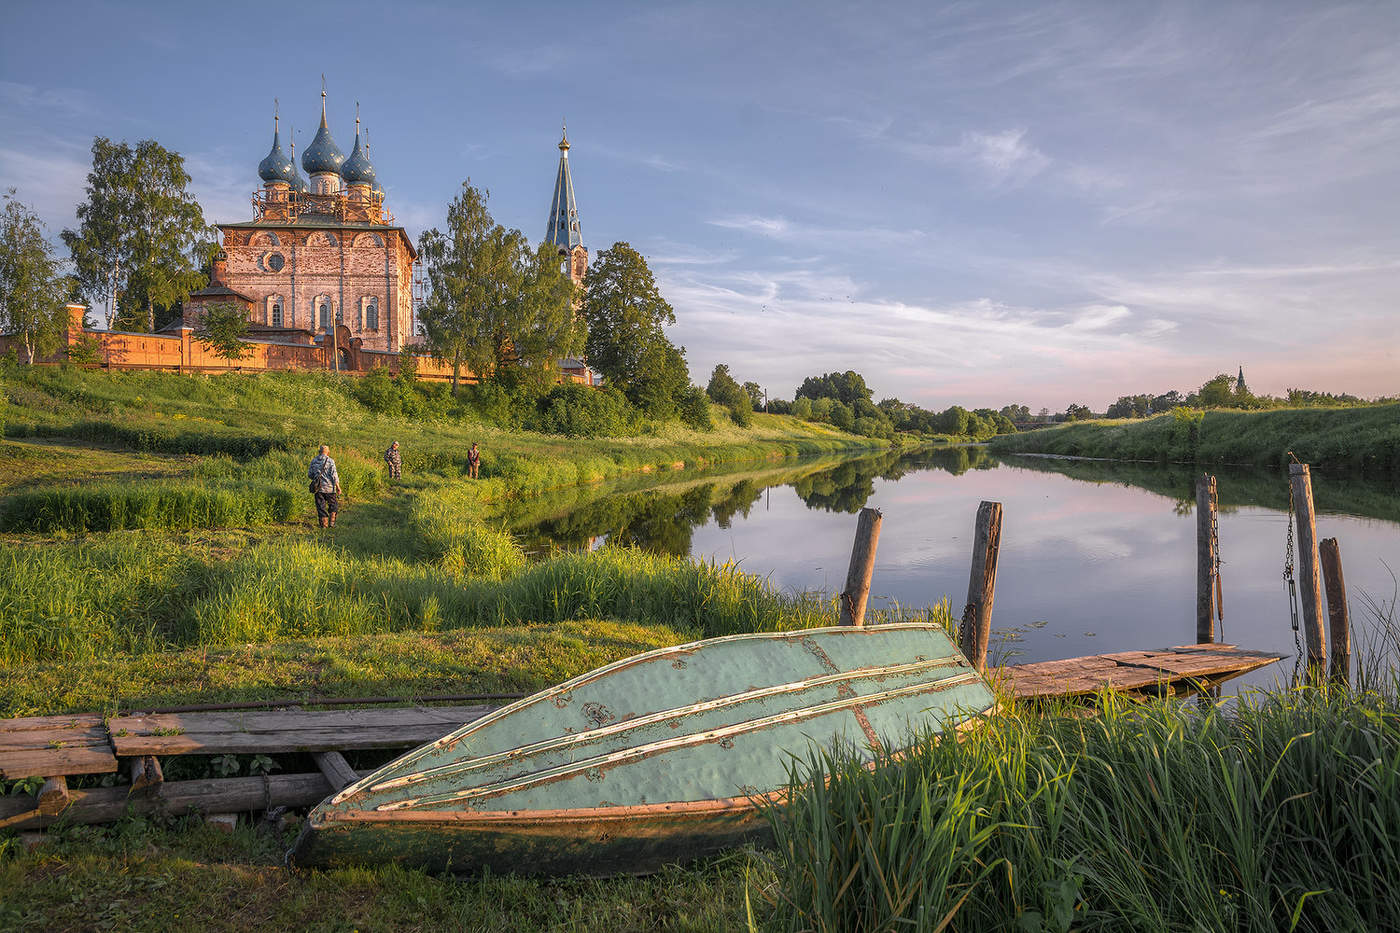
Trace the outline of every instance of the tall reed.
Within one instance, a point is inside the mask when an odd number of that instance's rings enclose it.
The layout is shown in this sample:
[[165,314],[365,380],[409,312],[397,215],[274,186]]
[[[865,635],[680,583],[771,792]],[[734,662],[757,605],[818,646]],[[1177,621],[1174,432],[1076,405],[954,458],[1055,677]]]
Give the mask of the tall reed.
[[873,766],[856,751],[809,761],[794,771],[790,805],[768,810],[777,841],[778,915],[790,930],[1376,930],[1400,927],[1400,746],[1400,706],[1389,696],[1309,689],[1280,695],[1258,696],[1204,711],[1167,700],[1139,705],[1109,698],[1098,716],[1016,713],[998,718],[962,738],[925,735],[902,754],[876,753]]
[[93,543],[51,544],[42,549],[0,544],[0,663],[93,657],[112,650],[147,651],[176,646],[260,643],[290,638],[588,619],[608,619],[674,626],[697,638],[751,631],[791,629],[835,622],[834,602],[820,595],[777,593],[764,581],[729,564],[713,564],[613,548],[558,556],[530,565],[499,580],[500,574],[465,577],[453,566],[355,555],[312,539],[294,539],[260,543],[228,559],[196,554],[175,542],[125,535]]

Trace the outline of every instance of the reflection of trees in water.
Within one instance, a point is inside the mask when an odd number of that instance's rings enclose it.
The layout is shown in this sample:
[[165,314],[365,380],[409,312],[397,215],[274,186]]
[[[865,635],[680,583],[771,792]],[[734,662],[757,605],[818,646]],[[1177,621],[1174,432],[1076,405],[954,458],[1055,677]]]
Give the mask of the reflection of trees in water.
[[680,491],[646,490],[614,494],[582,504],[565,514],[515,528],[527,541],[570,548],[582,547],[601,534],[612,543],[676,555],[690,553],[694,528],[712,517],[720,528],[729,528],[736,515],[746,518],[769,486],[791,485],[808,508],[847,513],[857,512],[873,495],[875,478],[895,481],[914,471],[940,469],[955,474],[996,465],[981,448],[952,448],[909,453],[891,452],[844,461],[793,480],[790,473],[740,479],[731,486],[719,479]]
[[690,554],[693,530],[712,516],[725,529],[736,514],[748,515],[752,506],[761,495],[764,487],[752,480],[745,480],[727,489],[715,483],[702,484],[680,492],[641,491],[608,497],[584,505],[564,516],[540,522],[527,532],[527,537],[539,538],[567,548],[581,547],[597,535],[607,534],[610,543],[674,555]]
[[[1284,512],[1288,507],[1288,478],[1282,469],[1067,459],[1023,456],[1005,456],[1007,466],[1039,472],[1054,473],[1090,483],[1109,483],[1140,488],[1175,499],[1174,513],[1188,516],[1194,511],[1196,479],[1202,472],[1217,475],[1221,513],[1225,513],[1241,507],[1262,507]],[[1391,483],[1370,476],[1320,471],[1313,474],[1314,502],[1319,511],[1334,512],[1400,522],[1400,497]]]
[[717,502],[712,507],[712,514],[719,528],[729,529],[731,521],[735,514],[741,514],[746,519],[753,505],[757,502],[766,487],[751,479],[746,479],[738,484]]
[[923,450],[906,454],[895,452],[845,462],[829,470],[807,476],[792,485],[808,508],[837,512],[855,513],[864,506],[874,492],[874,480],[878,478],[891,481],[899,480],[909,472],[938,469],[957,475],[972,469],[992,469],[997,464],[982,447],[959,447]]

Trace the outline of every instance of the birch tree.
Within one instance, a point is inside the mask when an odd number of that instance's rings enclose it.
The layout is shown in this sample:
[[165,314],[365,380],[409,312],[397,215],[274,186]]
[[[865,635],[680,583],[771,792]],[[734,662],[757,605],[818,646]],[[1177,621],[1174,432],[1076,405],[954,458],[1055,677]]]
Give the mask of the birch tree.
[[58,350],[66,327],[66,314],[63,298],[64,280],[43,232],[42,224],[35,213],[15,198],[16,192],[12,187],[3,197],[3,208],[0,212],[0,332],[20,337],[25,349],[25,363]]
[[133,329],[155,330],[155,308],[170,309],[208,281],[201,270],[215,246],[213,231],[205,222],[201,207],[189,191],[190,176],[185,172],[183,157],[152,140],[141,141],[134,147],[97,136],[92,144],[93,166],[88,178],[85,201],[77,207],[78,231],[65,229],[61,236],[70,250],[79,287],[92,304],[102,304],[108,330],[120,324]]

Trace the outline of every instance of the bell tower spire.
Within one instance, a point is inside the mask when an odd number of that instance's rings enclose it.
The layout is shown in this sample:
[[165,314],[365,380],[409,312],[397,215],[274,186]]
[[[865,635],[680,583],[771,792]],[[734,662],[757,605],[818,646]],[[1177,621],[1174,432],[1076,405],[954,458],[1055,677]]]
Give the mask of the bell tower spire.
[[578,209],[574,191],[568,155],[571,147],[567,137],[566,124],[561,131],[561,139],[558,145],[560,154],[553,197],[551,203],[545,240],[555,246],[560,256],[568,258],[568,271],[576,283],[580,283],[587,264],[587,252],[583,245]]

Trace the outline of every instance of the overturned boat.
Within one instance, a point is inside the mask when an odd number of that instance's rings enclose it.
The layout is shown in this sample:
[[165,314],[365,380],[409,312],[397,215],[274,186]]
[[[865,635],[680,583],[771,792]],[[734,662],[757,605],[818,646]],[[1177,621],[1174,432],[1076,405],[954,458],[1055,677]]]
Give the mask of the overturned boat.
[[437,870],[599,875],[648,873],[667,863],[695,859],[766,835],[760,804],[780,799],[793,763],[817,749],[899,747],[912,735],[968,722],[992,709],[994,696],[938,624],[918,623],[727,636],[648,652],[608,665],[495,711],[390,763],[315,807],[287,859],[295,866],[326,866],[394,862]]

